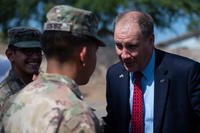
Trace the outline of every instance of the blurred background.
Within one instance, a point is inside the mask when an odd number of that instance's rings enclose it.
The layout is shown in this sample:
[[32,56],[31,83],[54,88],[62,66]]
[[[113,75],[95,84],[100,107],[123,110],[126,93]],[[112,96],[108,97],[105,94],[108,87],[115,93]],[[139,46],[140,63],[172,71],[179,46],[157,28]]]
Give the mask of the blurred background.
[[[106,105],[105,94],[105,77],[107,68],[114,63],[118,61],[118,57],[116,56],[114,47],[113,38],[113,21],[116,15],[121,12],[128,10],[138,10],[149,13],[153,18],[155,22],[155,46],[160,49],[173,53],[179,54],[195,60],[200,62],[200,4],[199,0],[128,0],[58,0],[8,0],[0,0],[0,55],[5,56],[4,52],[7,46],[7,30],[12,27],[17,26],[29,26],[39,28],[42,32],[42,26],[46,19],[45,16],[46,12],[51,8],[56,5],[66,4],[85,9],[90,10],[97,14],[100,21],[99,30],[100,28],[99,34],[105,41],[108,45],[107,47],[98,49],[98,54],[97,67],[88,84],[80,87],[82,92],[85,96],[85,100],[95,109],[98,116],[100,117],[106,115],[105,109]],[[44,58],[42,65],[42,69],[45,71],[46,62]]]

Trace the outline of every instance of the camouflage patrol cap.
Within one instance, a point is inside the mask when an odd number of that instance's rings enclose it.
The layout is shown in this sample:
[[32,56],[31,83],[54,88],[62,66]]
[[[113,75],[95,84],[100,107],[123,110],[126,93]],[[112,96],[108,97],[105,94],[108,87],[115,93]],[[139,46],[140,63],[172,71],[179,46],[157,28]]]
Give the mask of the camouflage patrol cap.
[[96,16],[90,11],[85,10],[76,8],[66,5],[58,5],[49,10],[49,11],[47,14],[47,21],[44,25],[44,31],[48,30],[59,31],[66,31],[76,35],[86,35],[95,38],[100,46],[105,46],[105,43],[97,36],[98,28],[98,20]]
[[29,27],[15,27],[8,30],[8,44],[11,45],[22,48],[32,48],[39,47],[40,49],[41,45],[40,40],[41,36],[41,32],[37,29]]

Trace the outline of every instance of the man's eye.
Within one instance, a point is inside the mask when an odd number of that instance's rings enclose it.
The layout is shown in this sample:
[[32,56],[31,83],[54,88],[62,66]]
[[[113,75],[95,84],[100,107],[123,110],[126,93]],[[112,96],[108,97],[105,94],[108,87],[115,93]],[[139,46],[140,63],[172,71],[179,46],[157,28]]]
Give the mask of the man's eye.
[[115,44],[118,49],[122,49],[124,47],[120,44],[117,43]]
[[127,49],[132,50],[134,50],[139,46],[135,45],[129,45],[128,44]]

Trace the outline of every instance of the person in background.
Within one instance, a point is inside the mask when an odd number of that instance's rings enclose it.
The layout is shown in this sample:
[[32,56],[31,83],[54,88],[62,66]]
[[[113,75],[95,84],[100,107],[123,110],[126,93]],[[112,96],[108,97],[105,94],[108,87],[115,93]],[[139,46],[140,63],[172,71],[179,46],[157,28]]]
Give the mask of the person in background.
[[1,108],[6,100],[7,99],[12,95],[16,93],[23,88],[29,83],[32,81],[33,74],[34,75],[39,73],[40,66],[42,59],[42,53],[40,40],[41,38],[41,32],[37,29],[29,27],[14,27],[8,30],[8,47],[5,52],[6,55],[11,64],[11,69],[8,76],[1,82],[0,87],[0,110],[1,112]]
[[47,21],[44,25],[44,31],[42,37],[42,49],[47,61],[47,68],[46,72],[40,74],[37,79],[24,88],[14,99],[11,104],[5,105],[3,117],[2,130],[0,131],[9,132],[27,132],[36,133],[40,132],[55,133],[97,133],[101,132],[99,122],[92,109],[83,101],[83,97],[79,89],[78,85],[83,85],[87,83],[96,66],[96,53],[99,46],[106,46],[103,42],[97,38],[98,21],[95,15],[90,11],[85,10],[65,5],[59,5],[52,8],[47,14]]
[[10,69],[11,69],[11,65],[9,60],[5,57],[1,55],[0,56],[0,83],[6,78],[8,74]]
[[137,11],[129,11],[121,14],[116,17],[114,27],[114,39],[116,52],[119,57],[120,61],[109,68],[107,72],[106,81],[107,81],[106,85],[107,89],[106,93],[107,101],[107,115],[104,119],[106,124],[105,127],[105,133],[179,133],[200,133],[200,63],[196,62],[192,60],[178,55],[172,54],[159,50],[154,47],[154,33],[153,20],[149,14]]

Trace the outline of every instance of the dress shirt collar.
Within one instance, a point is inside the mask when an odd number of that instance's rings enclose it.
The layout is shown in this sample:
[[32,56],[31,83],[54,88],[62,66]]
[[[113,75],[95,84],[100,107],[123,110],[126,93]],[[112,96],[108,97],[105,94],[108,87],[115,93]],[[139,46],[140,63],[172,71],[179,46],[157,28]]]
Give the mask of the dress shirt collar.
[[143,71],[142,70],[143,75],[147,81],[151,81],[154,80],[154,74],[155,60],[155,51],[154,49],[150,60],[148,64]]
[[[151,58],[149,62],[142,72],[143,76],[144,79],[147,80],[148,84],[149,83],[154,80],[154,74],[155,60],[155,51],[154,49],[151,57]],[[132,80],[135,79],[135,75],[132,71],[130,74],[130,76]]]

